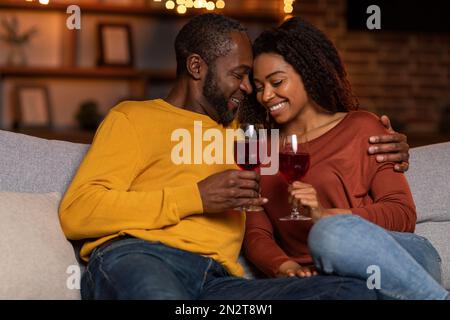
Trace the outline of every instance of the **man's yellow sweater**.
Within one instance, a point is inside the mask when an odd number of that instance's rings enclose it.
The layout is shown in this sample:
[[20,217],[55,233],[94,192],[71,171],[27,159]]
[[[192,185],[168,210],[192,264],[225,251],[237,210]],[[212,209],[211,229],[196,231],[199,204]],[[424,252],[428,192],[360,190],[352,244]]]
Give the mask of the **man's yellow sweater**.
[[[163,100],[159,99],[142,102],[123,102],[111,110],[98,129],[91,147],[76,174],[60,205],[60,218],[62,227],[67,237],[72,240],[87,239],[80,252],[82,258],[87,262],[93,249],[111,238],[126,234],[139,238],[152,241],[158,241],[170,246],[213,258],[224,266],[231,274],[239,276],[243,274],[242,268],[237,262],[244,234],[245,214],[237,211],[217,214],[204,213],[197,183],[214,173],[237,168],[234,164],[174,164],[171,158],[172,148],[180,142],[170,140],[175,129],[185,128],[194,138],[194,121],[202,121],[203,130],[214,128],[221,131],[225,137],[224,128],[207,116],[175,107]],[[203,148],[210,143],[205,142]]]

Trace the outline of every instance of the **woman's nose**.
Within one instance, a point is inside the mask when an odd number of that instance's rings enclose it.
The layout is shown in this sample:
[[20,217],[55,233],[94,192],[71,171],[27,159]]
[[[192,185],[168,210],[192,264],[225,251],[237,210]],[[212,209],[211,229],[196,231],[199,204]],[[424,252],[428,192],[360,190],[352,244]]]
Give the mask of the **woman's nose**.
[[274,93],[271,89],[266,87],[263,92],[262,98],[263,102],[268,102],[274,97]]

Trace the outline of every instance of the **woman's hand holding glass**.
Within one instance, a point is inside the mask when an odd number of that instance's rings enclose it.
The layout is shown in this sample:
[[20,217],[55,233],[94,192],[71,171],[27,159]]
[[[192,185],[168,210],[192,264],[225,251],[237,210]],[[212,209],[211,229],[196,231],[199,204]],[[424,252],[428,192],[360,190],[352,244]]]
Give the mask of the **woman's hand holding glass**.
[[320,203],[317,197],[317,193],[313,186],[309,184],[298,181],[295,181],[289,186],[290,200],[292,203],[303,206],[304,214],[311,217],[313,222],[316,222],[322,218],[331,214],[327,209],[324,209]]

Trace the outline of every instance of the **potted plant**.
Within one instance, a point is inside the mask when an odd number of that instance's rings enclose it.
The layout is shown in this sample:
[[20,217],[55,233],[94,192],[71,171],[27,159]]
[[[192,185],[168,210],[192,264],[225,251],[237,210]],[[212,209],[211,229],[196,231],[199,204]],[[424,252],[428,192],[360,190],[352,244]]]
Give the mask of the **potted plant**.
[[78,122],[80,127],[85,130],[95,131],[100,123],[103,117],[98,111],[98,104],[94,101],[90,100],[82,103],[79,110],[76,115],[76,118]]
[[0,40],[6,43],[9,47],[9,51],[7,59],[7,64],[12,65],[25,65],[27,62],[25,51],[25,47],[33,36],[37,33],[37,29],[34,27],[22,33],[18,30],[20,29],[18,20],[15,16],[10,19],[5,18],[0,20],[0,26],[3,31],[0,35]]

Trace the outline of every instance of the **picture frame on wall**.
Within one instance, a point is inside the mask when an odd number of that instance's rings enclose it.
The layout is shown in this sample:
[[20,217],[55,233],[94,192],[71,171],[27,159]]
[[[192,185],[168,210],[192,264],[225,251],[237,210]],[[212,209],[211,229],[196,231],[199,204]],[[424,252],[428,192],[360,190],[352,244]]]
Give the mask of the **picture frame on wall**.
[[98,26],[98,42],[99,46],[98,57],[98,66],[121,67],[133,67],[133,47],[131,25],[124,23],[100,23]]
[[13,129],[32,128],[52,128],[52,115],[50,102],[49,91],[47,87],[43,85],[17,85],[14,89],[13,120]]

